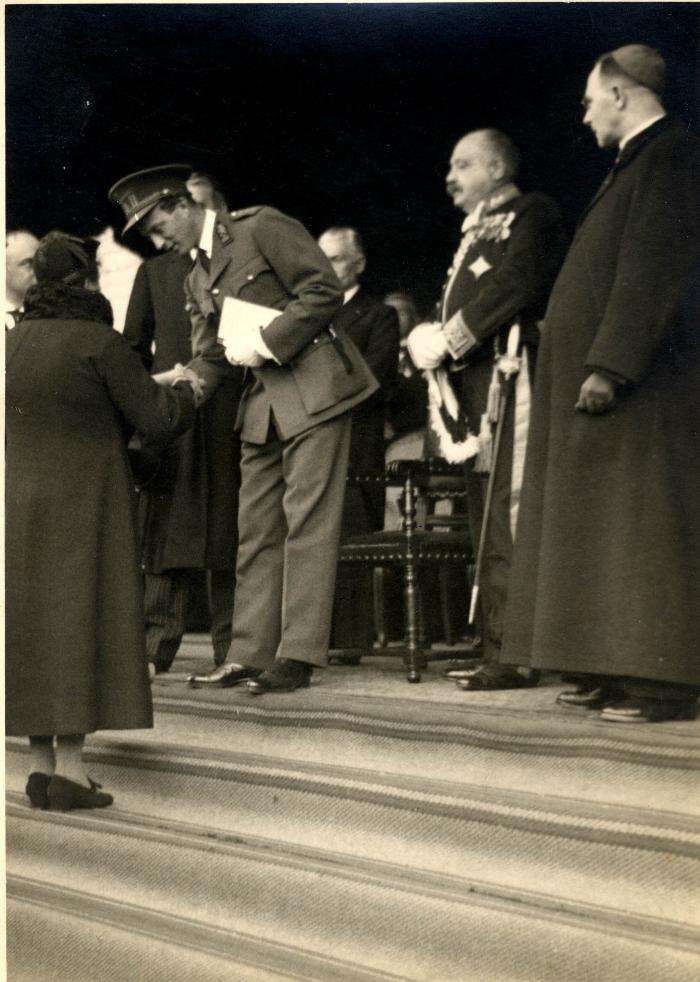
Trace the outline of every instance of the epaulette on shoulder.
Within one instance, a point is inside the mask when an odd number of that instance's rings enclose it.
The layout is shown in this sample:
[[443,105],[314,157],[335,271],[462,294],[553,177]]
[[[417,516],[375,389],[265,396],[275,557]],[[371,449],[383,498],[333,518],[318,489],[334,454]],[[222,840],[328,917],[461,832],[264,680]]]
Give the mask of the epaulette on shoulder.
[[261,205],[257,206],[251,206],[246,208],[235,210],[230,213],[230,217],[234,220],[250,217],[258,213],[265,206]]

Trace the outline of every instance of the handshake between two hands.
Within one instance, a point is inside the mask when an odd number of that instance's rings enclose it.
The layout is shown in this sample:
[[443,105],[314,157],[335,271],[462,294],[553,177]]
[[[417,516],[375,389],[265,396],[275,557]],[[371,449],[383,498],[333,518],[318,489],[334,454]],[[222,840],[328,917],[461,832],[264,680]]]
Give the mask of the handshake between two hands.
[[194,370],[179,363],[177,363],[172,369],[158,373],[151,377],[159,386],[174,386],[179,383],[184,382],[190,385],[192,389],[194,397],[195,405],[199,406],[204,400],[205,396],[206,380],[198,375]]

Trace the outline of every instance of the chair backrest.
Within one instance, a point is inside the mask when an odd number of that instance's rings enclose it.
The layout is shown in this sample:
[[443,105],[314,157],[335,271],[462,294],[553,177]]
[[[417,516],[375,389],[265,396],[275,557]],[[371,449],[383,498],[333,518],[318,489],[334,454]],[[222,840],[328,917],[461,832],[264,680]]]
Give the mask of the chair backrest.
[[[399,505],[405,524],[410,514],[417,529],[438,530],[463,529],[468,528],[468,515],[466,509],[466,480],[462,465],[452,465],[440,458],[423,459],[401,459],[390,462],[387,466],[385,479],[387,484],[402,487],[403,491]],[[439,507],[443,502],[449,505],[448,509]]]

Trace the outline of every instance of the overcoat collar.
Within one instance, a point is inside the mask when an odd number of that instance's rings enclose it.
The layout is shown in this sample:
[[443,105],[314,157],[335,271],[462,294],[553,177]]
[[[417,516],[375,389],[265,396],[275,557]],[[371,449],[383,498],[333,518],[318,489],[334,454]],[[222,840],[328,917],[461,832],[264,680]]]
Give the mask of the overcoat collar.
[[581,215],[578,223],[579,227],[588,213],[613,185],[618,174],[627,167],[643,147],[661,133],[677,125],[677,121],[669,117],[665,116],[641,132],[626,144],[602,184]]
[[59,281],[35,283],[27,292],[25,299],[23,321],[52,319],[69,320],[83,320],[104,323],[111,327],[113,323],[113,314],[110,302],[99,292]]

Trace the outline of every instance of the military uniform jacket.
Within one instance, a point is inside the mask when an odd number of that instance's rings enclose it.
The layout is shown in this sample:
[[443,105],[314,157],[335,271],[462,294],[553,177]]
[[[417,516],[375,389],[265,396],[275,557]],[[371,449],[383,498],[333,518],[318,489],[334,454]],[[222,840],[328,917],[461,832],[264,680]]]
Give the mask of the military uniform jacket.
[[224,297],[229,296],[280,310],[280,317],[272,321],[263,332],[264,341],[276,359],[250,371],[237,422],[243,439],[257,444],[267,441],[271,422],[282,439],[287,439],[353,408],[376,391],[378,384],[351,342],[336,340],[328,329],[343,300],[340,286],[324,254],[301,224],[270,207],[262,206],[217,216],[209,271],[197,261],[187,280],[186,290],[191,320],[194,355],[216,365],[222,378],[231,371],[215,335]]
[[520,194],[513,185],[493,197],[481,220],[466,230],[443,292],[437,318],[443,321],[450,351],[456,360],[473,362],[493,354],[493,337],[502,334],[504,341],[515,319],[520,321],[523,341],[537,343],[538,335],[537,323],[544,313],[549,293],[563,258],[565,241],[558,208],[550,198],[540,193]]

